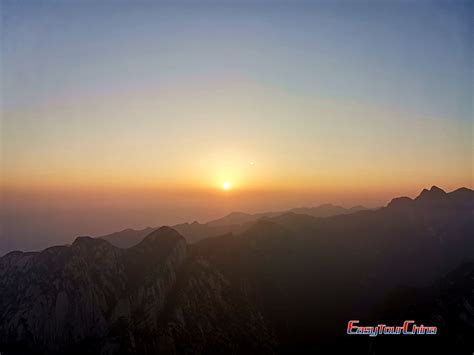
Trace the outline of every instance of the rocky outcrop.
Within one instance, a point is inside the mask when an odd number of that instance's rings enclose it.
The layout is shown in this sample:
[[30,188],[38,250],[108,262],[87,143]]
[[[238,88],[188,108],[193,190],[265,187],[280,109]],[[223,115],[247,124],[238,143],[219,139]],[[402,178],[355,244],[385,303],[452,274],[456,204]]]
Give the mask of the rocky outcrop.
[[38,253],[13,252],[0,259],[0,353],[5,354],[148,354],[163,353],[196,354],[224,350],[229,354],[246,352],[271,353],[275,343],[274,337],[259,311],[217,271],[210,268],[206,261],[189,256],[184,238],[170,227],[163,227],[148,235],[140,244],[128,249],[120,249],[101,239],[78,237],[71,246],[53,247]]
[[161,353],[172,354],[264,354],[273,353],[277,342],[271,326],[256,306],[246,295],[219,272],[210,266],[207,260],[199,258],[191,258],[184,268],[181,281],[170,298],[162,318],[162,326],[159,339]]
[[80,236],[70,247],[53,247],[38,253],[11,253],[0,259],[0,339],[4,346],[14,350],[61,353],[75,351],[83,346],[90,347],[91,343],[99,349],[119,349],[111,335],[113,330],[125,321],[132,327],[126,331],[132,345],[135,335],[144,329],[158,329],[157,320],[167,296],[175,284],[177,271],[187,256],[185,240],[171,228],[161,228],[151,234],[135,247],[127,250],[120,249],[103,240]]

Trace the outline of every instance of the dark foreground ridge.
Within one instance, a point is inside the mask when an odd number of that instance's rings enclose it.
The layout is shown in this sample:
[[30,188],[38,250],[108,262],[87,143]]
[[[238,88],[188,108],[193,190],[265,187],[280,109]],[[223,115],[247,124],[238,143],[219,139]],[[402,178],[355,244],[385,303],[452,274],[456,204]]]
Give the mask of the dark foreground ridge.
[[[102,239],[78,237],[71,246],[52,247],[36,253],[11,252],[0,259],[0,353],[6,354],[206,354],[307,353],[397,354],[404,353],[456,354],[471,353],[474,346],[474,221],[474,191],[464,188],[448,193],[433,186],[414,199],[396,198],[384,208],[322,218],[292,211],[254,221],[236,233],[229,232],[190,244],[174,228],[164,227],[152,231],[133,247],[121,249]],[[362,324],[400,324],[406,319],[439,327],[439,336],[379,336],[374,338],[346,335],[347,321],[358,318]]]

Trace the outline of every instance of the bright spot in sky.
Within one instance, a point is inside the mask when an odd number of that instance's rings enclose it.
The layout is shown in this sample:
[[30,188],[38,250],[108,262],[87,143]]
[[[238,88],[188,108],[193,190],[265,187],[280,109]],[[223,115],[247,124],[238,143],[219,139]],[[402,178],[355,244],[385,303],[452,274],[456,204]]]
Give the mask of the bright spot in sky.
[[255,163],[254,161],[250,161],[249,164],[253,166]]
[[223,188],[224,190],[228,190],[232,187],[231,186],[230,182],[226,181],[223,183]]

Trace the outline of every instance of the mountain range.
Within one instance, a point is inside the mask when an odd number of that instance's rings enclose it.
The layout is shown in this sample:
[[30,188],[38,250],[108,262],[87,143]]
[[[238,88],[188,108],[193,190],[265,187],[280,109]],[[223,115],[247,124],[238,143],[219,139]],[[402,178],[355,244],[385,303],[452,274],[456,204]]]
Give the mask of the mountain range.
[[[172,226],[172,228],[179,232],[190,244],[206,238],[221,235],[228,233],[240,233],[248,228],[254,222],[260,219],[272,218],[289,213],[293,213],[304,214],[316,217],[328,217],[338,215],[348,214],[368,209],[362,206],[355,206],[351,208],[346,208],[331,204],[323,204],[316,207],[302,207],[284,211],[267,212],[252,214],[241,212],[233,212],[221,218],[205,223],[200,223],[196,221],[189,223],[183,223]],[[108,241],[114,245],[123,248],[128,248],[138,243],[147,235],[158,228],[148,227],[141,230],[127,229],[99,237]]]
[[[130,247],[118,247],[103,238],[78,237],[71,246],[58,246],[32,253],[12,252],[0,258],[0,353],[5,354],[200,354],[312,353],[395,354],[406,353],[455,354],[472,353],[474,346],[474,218],[474,191],[464,188],[448,193],[434,186],[414,198],[395,198],[384,208],[319,217],[294,211],[256,217],[250,220],[240,214],[227,216],[226,221],[237,221],[238,231],[230,230],[189,242],[177,228],[165,227],[143,231],[143,240]],[[354,336],[346,334],[347,321],[357,319],[366,324],[399,324],[408,318],[439,328],[439,336]],[[221,220],[205,224],[203,229],[227,227]],[[132,232],[115,234],[115,244],[124,235],[139,238]]]

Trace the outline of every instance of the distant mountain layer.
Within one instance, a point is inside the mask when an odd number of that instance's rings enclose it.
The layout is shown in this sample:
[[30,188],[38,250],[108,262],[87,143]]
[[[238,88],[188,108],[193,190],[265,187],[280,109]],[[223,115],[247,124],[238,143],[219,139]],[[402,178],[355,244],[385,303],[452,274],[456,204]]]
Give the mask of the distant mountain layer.
[[112,244],[118,247],[123,248],[127,248],[137,244],[144,238],[152,232],[158,228],[148,227],[141,230],[127,229],[107,235],[98,238],[106,240]]
[[[188,244],[176,229],[165,227],[153,231],[138,244],[128,249],[117,248],[105,240],[81,237],[68,247],[53,247],[38,253],[14,252],[0,258],[0,353],[5,354],[201,354],[308,353],[397,354],[404,353],[457,354],[474,348],[473,276],[474,246],[474,190],[462,189],[447,193],[433,186],[414,199],[396,198],[384,208],[323,218],[292,212],[257,220],[237,234],[229,233]],[[363,324],[376,325],[381,321],[391,325],[401,320],[410,319],[439,327],[440,337],[381,337],[346,336],[346,326],[349,319],[360,319]]]
[[207,223],[210,226],[218,226],[241,225],[250,222],[256,221],[263,218],[273,218],[290,212],[309,215],[315,217],[328,217],[338,215],[348,214],[367,209],[362,206],[356,206],[349,209],[340,206],[329,204],[324,204],[316,207],[308,207],[294,208],[290,210],[273,212],[268,212],[253,214],[249,214],[241,212],[234,212],[224,217]]
[[[324,204],[317,207],[309,207],[295,208],[287,211],[269,212],[253,214],[249,214],[241,212],[233,212],[222,218],[203,224],[196,222],[179,224],[172,227],[185,237],[188,243],[193,243],[206,238],[231,233],[240,233],[250,226],[251,223],[261,219],[276,217],[290,212],[318,217],[327,217],[353,213],[367,209],[362,206],[357,206],[347,209],[343,207],[330,204]],[[108,241],[114,245],[121,248],[127,248],[138,243],[148,234],[157,228],[149,227],[141,230],[127,229],[107,235],[101,236],[100,238]]]

